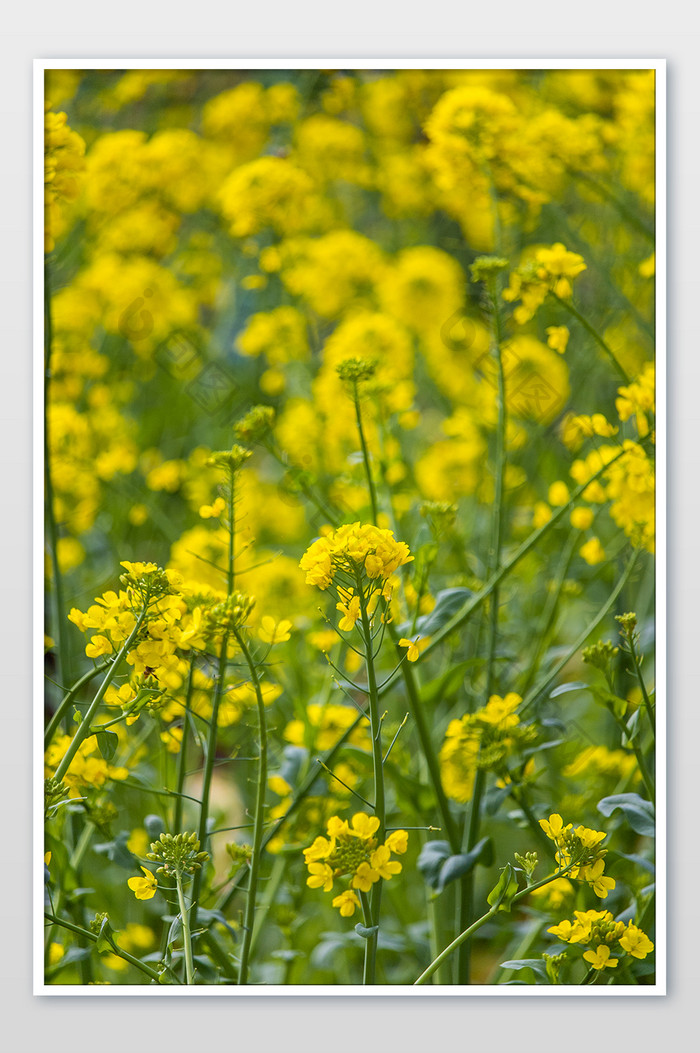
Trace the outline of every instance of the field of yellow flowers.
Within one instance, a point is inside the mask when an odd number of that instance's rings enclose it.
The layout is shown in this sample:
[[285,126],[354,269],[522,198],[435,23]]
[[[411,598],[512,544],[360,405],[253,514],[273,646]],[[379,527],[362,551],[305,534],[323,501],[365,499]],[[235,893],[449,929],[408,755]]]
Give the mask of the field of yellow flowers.
[[65,70],[46,71],[45,204],[45,983],[49,985],[367,985],[578,986],[655,985],[654,258],[655,87],[653,70]]

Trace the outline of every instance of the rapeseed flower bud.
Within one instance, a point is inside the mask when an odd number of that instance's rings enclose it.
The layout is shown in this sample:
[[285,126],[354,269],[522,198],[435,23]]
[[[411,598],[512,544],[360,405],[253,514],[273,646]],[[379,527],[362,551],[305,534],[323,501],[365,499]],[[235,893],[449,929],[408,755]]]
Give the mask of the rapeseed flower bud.
[[151,852],[146,854],[146,858],[160,864],[155,873],[170,874],[192,874],[197,870],[201,869],[202,864],[210,858],[208,852],[199,852],[200,842],[195,832],[184,832],[174,836],[167,833],[162,833],[159,840],[151,844]]

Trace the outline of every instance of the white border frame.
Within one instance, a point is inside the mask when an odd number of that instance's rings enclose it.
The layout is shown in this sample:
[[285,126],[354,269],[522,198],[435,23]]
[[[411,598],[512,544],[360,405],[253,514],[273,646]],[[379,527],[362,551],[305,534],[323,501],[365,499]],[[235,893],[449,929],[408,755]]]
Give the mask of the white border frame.
[[[666,489],[667,464],[666,165],[666,59],[452,59],[284,58],[208,59],[162,58],[145,59],[34,59],[33,140],[33,425],[34,469],[32,490],[33,512],[33,802],[33,995],[38,996],[97,996],[256,997],[261,996],[462,997],[485,996],[514,997],[665,997],[667,977],[667,556]],[[587,987],[571,986],[434,986],[390,985],[369,988],[361,985],[169,986],[136,985],[92,986],[44,984],[43,941],[44,880],[43,875],[43,802],[38,775],[43,765],[44,663],[43,639],[44,583],[44,377],[43,373],[44,149],[44,72],[51,69],[210,69],[328,69],[615,69],[655,70],[656,92],[656,413],[657,467],[656,490],[656,709],[657,715],[656,892],[656,981],[655,985]]]

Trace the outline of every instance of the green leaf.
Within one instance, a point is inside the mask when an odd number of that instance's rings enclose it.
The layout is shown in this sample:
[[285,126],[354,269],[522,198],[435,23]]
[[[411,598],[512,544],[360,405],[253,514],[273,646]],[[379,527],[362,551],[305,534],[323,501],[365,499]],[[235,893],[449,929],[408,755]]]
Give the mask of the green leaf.
[[423,846],[417,864],[427,884],[440,894],[450,882],[467,875],[479,862],[486,866],[491,865],[493,858],[493,849],[491,837],[484,837],[467,853],[452,854],[448,841],[430,841]]
[[598,802],[597,807],[599,812],[608,818],[615,809],[620,808],[632,829],[641,835],[653,837],[655,833],[655,812],[652,804],[635,793],[624,793],[605,797]]
[[429,886],[435,889],[438,887],[440,872],[445,862],[451,855],[451,847],[449,842],[443,840],[427,841],[421,850],[417,863],[417,866]]
[[450,856],[443,864],[440,870],[437,888],[437,892],[442,892],[449,883],[468,874],[479,862],[488,867],[493,862],[493,842],[488,836],[481,839],[469,852]]
[[132,871],[137,866],[135,857],[125,845],[131,836],[130,831],[122,831],[116,836],[114,840],[94,845],[93,850],[99,854],[105,854],[110,861],[125,869]]
[[355,932],[364,939],[369,939],[379,932],[379,927],[376,925],[370,927],[366,927],[360,923],[355,924]]
[[564,694],[582,690],[589,689],[589,685],[580,681],[576,681],[574,682],[568,682],[560,685],[551,692],[549,696],[552,699]]
[[119,741],[117,733],[109,731],[103,731],[97,733],[95,737],[101,755],[108,763],[112,760],[118,747]]
[[406,622],[399,626],[398,630],[401,634],[414,632],[424,636],[432,635],[445,625],[463,606],[473,594],[472,590],[462,587],[457,587],[443,590],[437,593],[435,606],[430,613],[417,619],[413,630],[410,622]]
[[143,824],[145,829],[149,837],[152,841],[157,841],[162,833],[166,831],[164,820],[160,815],[154,814],[150,814],[144,817]]
[[108,917],[104,917],[102,921],[95,946],[98,952],[113,951],[113,932]]
[[512,899],[516,894],[518,890],[518,883],[513,868],[509,862],[502,870],[500,878],[496,885],[488,895],[487,900],[490,906],[505,911],[510,911]]
[[613,710],[615,716],[619,719],[624,718],[629,705],[629,701],[603,688],[597,687],[591,689],[596,701]]
[[532,970],[535,975],[541,977],[545,982],[549,982],[546,970],[546,962],[541,959],[524,959],[512,960],[501,963],[501,968],[516,971],[528,968]]

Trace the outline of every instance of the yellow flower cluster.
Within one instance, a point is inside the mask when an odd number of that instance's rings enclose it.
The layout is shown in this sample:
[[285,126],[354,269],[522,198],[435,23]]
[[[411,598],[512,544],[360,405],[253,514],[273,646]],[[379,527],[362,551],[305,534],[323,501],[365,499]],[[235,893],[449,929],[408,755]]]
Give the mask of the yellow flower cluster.
[[613,957],[612,952],[624,953],[642,961],[654,948],[654,944],[642,930],[632,922],[615,922],[610,911],[574,911],[574,921],[565,920],[547,930],[561,940],[569,944],[585,945],[589,948],[583,955],[584,960],[596,971],[617,967],[619,958]]
[[485,706],[473,713],[451,721],[447,729],[445,740],[439,754],[440,769],[443,786],[448,797],[463,804],[471,799],[476,772],[480,769],[493,771],[510,780],[505,761],[517,750],[532,743],[537,733],[534,726],[521,724],[520,718],[516,711],[523,698],[512,691],[503,698],[493,694]]
[[588,883],[599,898],[606,898],[610,890],[615,889],[616,880],[604,875],[604,857],[608,849],[598,847],[607,835],[604,831],[596,831],[579,825],[575,830],[571,823],[564,825],[562,817],[557,813],[553,813],[548,820],[540,820],[540,825],[549,839],[553,841],[557,847],[555,858],[560,867],[568,867],[573,864],[566,874],[574,879]]
[[401,863],[390,858],[392,854],[404,854],[407,848],[408,835],[405,830],[392,831],[381,845],[375,836],[380,824],[378,817],[359,812],[354,815],[350,823],[334,815],[327,823],[327,837],[320,836],[303,852],[309,873],[306,884],[312,888],[321,888],[327,892],[332,891],[335,878],[349,877],[350,887],[334,898],[333,903],[344,917],[350,917],[361,904],[357,892],[367,893],[382,878],[388,880],[401,871]]
[[394,539],[393,531],[379,528],[373,525],[356,523],[349,525],[344,525],[314,541],[302,558],[299,565],[306,573],[306,583],[315,585],[324,590],[339,576],[342,584],[347,588],[348,579],[359,587],[369,579],[370,583],[386,583],[399,567],[413,560],[407,545]]
[[[97,738],[93,735],[84,739],[80,745],[63,780],[68,789],[68,798],[78,798],[89,788],[101,788],[110,780],[122,781],[128,777],[127,767],[113,765],[105,760],[98,752]],[[58,734],[53,740],[45,753],[45,778],[51,777],[58,767],[73,740],[69,734]]]
[[[511,273],[509,287],[503,291],[503,299],[509,302],[520,300],[520,305],[514,309],[513,318],[516,323],[523,324],[533,318],[551,290],[559,298],[566,299],[571,296],[573,288],[573,279],[586,269],[586,264],[580,255],[569,251],[561,242],[548,247],[537,248],[532,255],[528,257],[520,267]],[[559,330],[549,334],[556,350],[564,350],[567,342]]]
[[55,240],[64,229],[62,210],[62,203],[76,201],[81,185],[81,176],[85,167],[85,141],[67,125],[67,116],[64,112],[56,113],[49,108],[45,115],[44,132],[45,136],[44,143],[45,156],[44,169],[45,201],[45,251],[49,252],[54,248]]

